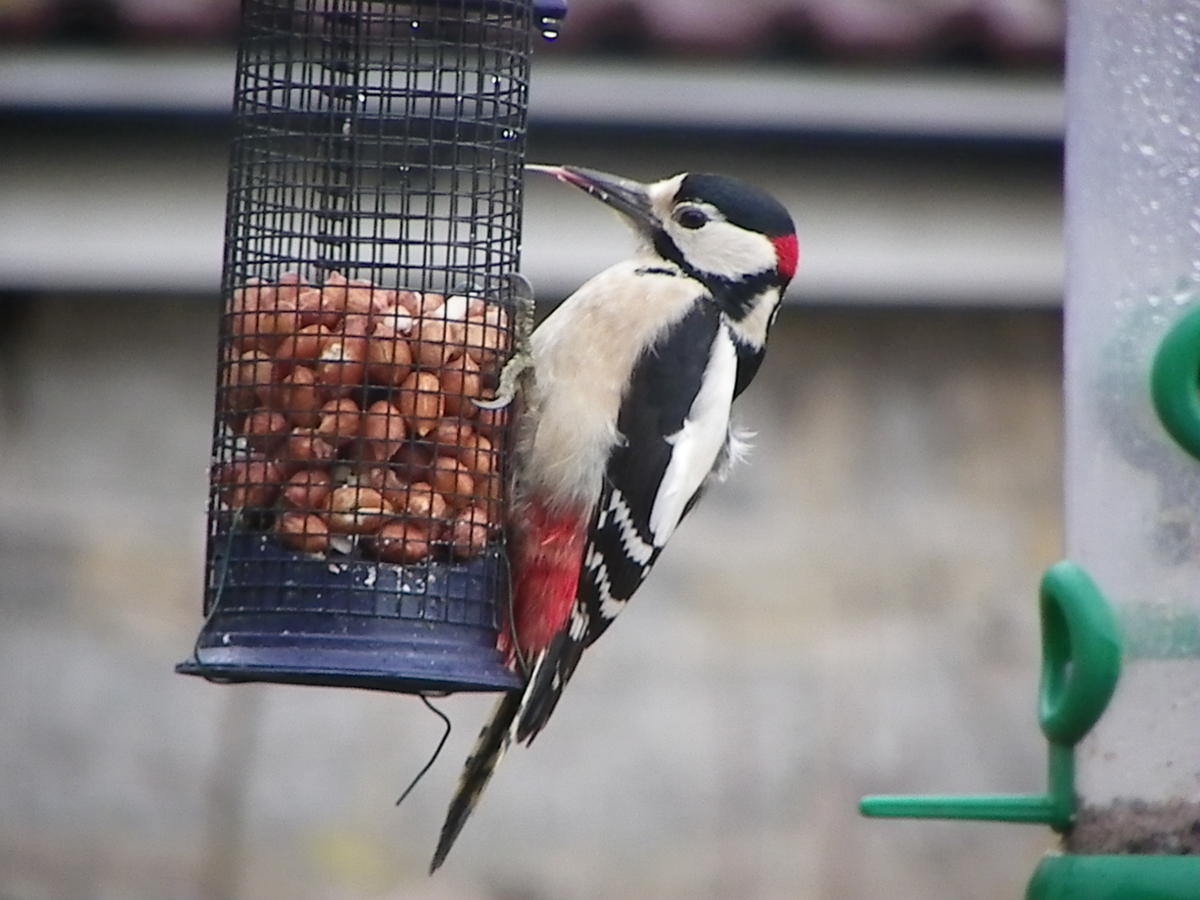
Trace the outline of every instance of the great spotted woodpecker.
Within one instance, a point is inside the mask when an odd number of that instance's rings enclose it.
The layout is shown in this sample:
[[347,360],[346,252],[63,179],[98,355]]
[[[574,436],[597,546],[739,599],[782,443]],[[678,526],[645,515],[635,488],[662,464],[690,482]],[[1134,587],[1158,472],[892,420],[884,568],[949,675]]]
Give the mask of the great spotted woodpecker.
[[430,871],[441,865],[509,743],[532,741],[546,723],[583,652],[619,614],[652,567],[670,536],[710,482],[722,479],[746,447],[730,420],[731,404],[757,373],[784,289],[797,269],[798,246],[793,223],[785,208],[765,192],[729,177],[685,173],[648,185],[584,168],[527,166],[578,187],[618,211],[641,239],[636,255],[589,280],[536,328],[530,340],[533,370],[517,426],[510,531],[513,598],[500,640],[511,667],[528,669],[526,687],[502,696],[467,760],[443,827]]

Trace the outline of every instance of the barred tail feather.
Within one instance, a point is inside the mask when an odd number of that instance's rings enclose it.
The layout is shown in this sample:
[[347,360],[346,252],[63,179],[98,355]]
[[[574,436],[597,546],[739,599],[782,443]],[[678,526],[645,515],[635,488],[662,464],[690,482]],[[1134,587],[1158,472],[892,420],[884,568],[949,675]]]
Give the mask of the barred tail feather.
[[548,649],[538,657],[526,688],[522,696],[515,725],[515,739],[520,743],[531,743],[545,725],[559,700],[563,688],[573,673],[585,646],[584,642],[565,629],[555,636]]
[[523,702],[523,692],[510,691],[499,700],[466,762],[454,796],[451,801],[430,868],[430,875],[442,865],[467,820],[475,808],[496,767],[510,744],[514,725]]
[[573,672],[586,644],[565,630],[556,637],[549,648],[537,657],[528,683],[524,690],[507,692],[498,702],[465,763],[456,792],[451,801],[430,868],[430,875],[442,865],[467,820],[475,808],[494,771],[511,742],[528,743],[540,732],[556,706],[563,687]]

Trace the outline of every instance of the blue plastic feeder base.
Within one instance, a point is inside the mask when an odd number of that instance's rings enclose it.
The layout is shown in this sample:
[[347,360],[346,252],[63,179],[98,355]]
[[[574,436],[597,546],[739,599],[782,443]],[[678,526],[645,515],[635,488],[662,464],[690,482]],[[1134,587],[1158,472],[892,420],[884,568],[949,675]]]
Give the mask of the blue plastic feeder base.
[[222,682],[266,682],[374,689],[407,693],[514,690],[523,683],[505,664],[497,647],[496,597],[507,591],[506,559],[501,548],[490,548],[474,560],[405,566],[358,559],[320,559],[284,549],[268,534],[245,534],[217,539],[226,551],[215,556],[210,570],[209,615],[201,631],[193,656],[176,667],[178,672]]

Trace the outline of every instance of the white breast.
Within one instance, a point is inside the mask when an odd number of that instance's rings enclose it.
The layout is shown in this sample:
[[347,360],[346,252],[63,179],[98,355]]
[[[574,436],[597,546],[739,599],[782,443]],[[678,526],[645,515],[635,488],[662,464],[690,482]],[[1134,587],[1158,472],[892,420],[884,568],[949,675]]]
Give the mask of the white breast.
[[668,326],[684,316],[701,287],[691,279],[663,274],[636,274],[647,262],[637,258],[617,264],[584,284],[537,328],[531,340],[535,366],[531,432],[523,437],[522,457],[526,461],[519,476],[523,490],[534,491],[558,505],[592,507],[598,495],[608,457],[619,438],[617,419],[624,390],[642,349],[654,342]]

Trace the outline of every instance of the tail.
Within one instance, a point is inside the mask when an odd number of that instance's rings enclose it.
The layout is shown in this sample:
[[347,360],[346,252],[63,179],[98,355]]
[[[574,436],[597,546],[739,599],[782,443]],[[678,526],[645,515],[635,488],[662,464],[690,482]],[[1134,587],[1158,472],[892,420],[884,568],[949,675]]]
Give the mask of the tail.
[[[587,619],[576,621],[582,612],[576,596],[585,539],[584,518],[574,513],[552,514],[543,507],[531,505],[520,518],[521,525],[509,547],[514,556],[514,613],[503,624],[498,647],[506,653],[510,665],[530,663],[531,669],[525,689],[508,693],[500,699],[467,760],[444,823],[430,871],[435,871],[443,862],[511,742],[529,743],[546,723],[583,650]],[[520,635],[520,651],[513,635]]]
[[430,868],[430,874],[436,871],[443,863],[510,743],[515,722],[522,703],[523,691],[510,691],[499,700],[466,762],[455,794],[451,801]]
[[451,801],[430,868],[430,875],[442,865],[467,820],[475,808],[494,771],[513,740],[523,743],[530,743],[545,724],[558,701],[562,688],[573,672],[583,648],[581,643],[564,632],[537,659],[527,687],[522,691],[508,692],[499,700],[466,762],[455,794]]
[[519,743],[530,744],[545,725],[558,702],[563,689],[575,670],[586,644],[565,630],[556,635],[549,648],[537,659],[521,699],[513,729],[514,736]]

